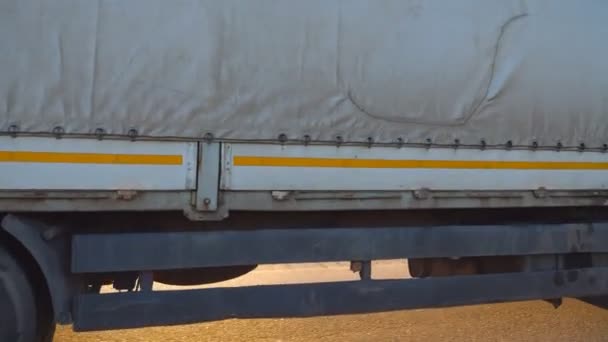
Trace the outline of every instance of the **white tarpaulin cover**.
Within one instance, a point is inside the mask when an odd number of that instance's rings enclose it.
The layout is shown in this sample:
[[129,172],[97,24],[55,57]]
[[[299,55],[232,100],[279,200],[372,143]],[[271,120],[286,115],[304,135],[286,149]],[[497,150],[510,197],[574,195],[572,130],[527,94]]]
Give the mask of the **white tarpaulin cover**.
[[308,135],[314,140],[332,140],[339,135],[346,141],[364,141],[369,137],[381,142],[390,142],[399,137],[418,143],[429,138],[438,143],[477,143],[484,137],[490,145],[512,140],[514,144],[529,145],[534,138],[542,145],[554,146],[559,139],[568,147],[584,142],[590,147],[608,143],[608,0],[587,0],[221,0],[1,0],[0,5],[0,131],[7,132],[12,124],[27,132],[48,132],[61,125],[66,133],[93,133],[99,127],[111,134],[124,134],[135,127],[141,135],[161,137],[201,137],[208,132],[225,139],[276,139],[281,132],[294,139]]

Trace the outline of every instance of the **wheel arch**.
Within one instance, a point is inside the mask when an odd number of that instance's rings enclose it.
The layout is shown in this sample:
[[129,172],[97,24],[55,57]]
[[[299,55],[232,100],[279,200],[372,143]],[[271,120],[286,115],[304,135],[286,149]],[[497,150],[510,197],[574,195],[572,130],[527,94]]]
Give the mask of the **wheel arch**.
[[72,323],[71,311],[73,294],[77,283],[72,279],[69,269],[69,239],[47,233],[54,228],[41,222],[28,218],[9,214],[0,219],[0,235],[6,235],[6,244],[11,252],[15,253],[24,264],[28,271],[28,276],[34,281],[43,281],[42,284],[33,284],[38,290],[47,293],[38,293],[42,298],[46,295],[50,302],[55,321],[61,324],[68,324]]

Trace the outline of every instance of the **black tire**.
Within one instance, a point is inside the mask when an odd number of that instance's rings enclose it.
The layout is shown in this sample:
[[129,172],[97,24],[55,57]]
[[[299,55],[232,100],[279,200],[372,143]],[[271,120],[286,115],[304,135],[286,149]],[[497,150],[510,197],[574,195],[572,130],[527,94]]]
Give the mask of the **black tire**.
[[36,342],[37,338],[38,322],[34,290],[23,267],[19,263],[6,249],[0,246],[0,301],[1,305],[0,314],[0,341],[31,342]]
[[53,341],[56,329],[56,324],[54,320],[55,319],[51,319],[46,321],[47,325],[40,330],[42,335],[40,337],[40,341],[43,342],[51,342]]
[[42,302],[39,297],[37,301],[38,319],[38,329],[37,327],[38,334],[37,341],[44,342],[51,342],[53,341],[56,329],[56,323],[51,305],[48,302],[47,305],[41,305]]

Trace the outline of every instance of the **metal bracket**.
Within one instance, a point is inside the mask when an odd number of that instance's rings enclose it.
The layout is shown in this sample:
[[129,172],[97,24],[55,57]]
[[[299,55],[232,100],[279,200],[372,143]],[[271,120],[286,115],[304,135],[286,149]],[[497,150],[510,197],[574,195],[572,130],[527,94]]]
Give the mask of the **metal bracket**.
[[367,260],[368,261],[351,261],[351,263],[350,267],[351,271],[359,273],[359,276],[361,280],[371,280],[372,268],[372,266],[371,261]]
[[72,322],[71,311],[73,294],[81,287],[80,282],[71,275],[66,261],[69,260],[69,239],[65,238],[65,231],[59,227],[53,227],[41,222],[8,214],[0,223],[0,229],[3,229],[15,238],[26,248],[38,265],[47,283],[52,303],[56,321],[61,324],[68,324]]
[[140,272],[138,281],[139,285],[139,290],[143,292],[151,292],[153,289],[153,273],[149,271],[147,272]]
[[197,178],[197,186],[195,207],[197,211],[217,211],[218,205],[219,179],[220,175],[221,147],[220,143],[208,142],[202,142],[199,146],[199,162]]

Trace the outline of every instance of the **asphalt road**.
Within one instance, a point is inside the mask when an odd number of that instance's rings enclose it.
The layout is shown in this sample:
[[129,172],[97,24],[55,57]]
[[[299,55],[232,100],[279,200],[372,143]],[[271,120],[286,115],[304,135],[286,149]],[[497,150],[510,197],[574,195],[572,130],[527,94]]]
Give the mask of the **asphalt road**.
[[[145,341],[149,342],[208,341],[395,341],[608,341],[608,311],[574,299],[567,299],[558,310],[544,301],[536,301],[437,309],[401,311],[385,313],[297,319],[277,319],[231,320],[180,326],[98,332],[73,333],[69,327],[58,327],[56,342],[100,342]],[[355,277],[340,264],[325,264],[300,267],[269,266],[235,281],[227,282],[223,286],[266,283],[278,283],[350,279]],[[379,278],[392,278],[404,276],[403,264],[380,264],[374,275]],[[158,290],[167,289],[159,285]]]

